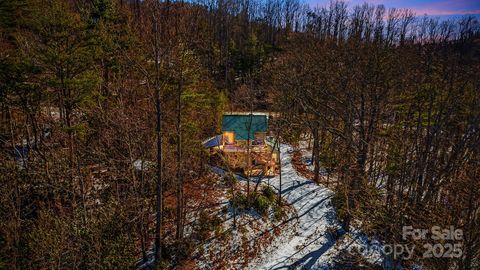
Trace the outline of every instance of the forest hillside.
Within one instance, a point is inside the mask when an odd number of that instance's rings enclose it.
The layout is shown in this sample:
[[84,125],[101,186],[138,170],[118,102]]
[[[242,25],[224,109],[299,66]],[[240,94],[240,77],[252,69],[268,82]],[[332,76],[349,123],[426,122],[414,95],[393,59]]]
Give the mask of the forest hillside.
[[[198,0],[188,1],[124,0],[0,0],[0,269],[439,269],[480,270],[480,22],[472,15],[449,21],[415,14],[410,10],[366,4],[354,6],[341,0],[315,7],[298,0]],[[259,126],[252,129],[253,118]]]

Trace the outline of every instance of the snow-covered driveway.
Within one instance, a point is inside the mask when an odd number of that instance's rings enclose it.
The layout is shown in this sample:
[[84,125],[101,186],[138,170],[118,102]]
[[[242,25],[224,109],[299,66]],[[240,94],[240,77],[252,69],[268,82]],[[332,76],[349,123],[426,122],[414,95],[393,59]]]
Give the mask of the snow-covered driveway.
[[[282,145],[280,151],[281,151],[282,173],[282,197],[290,204],[294,207],[298,214],[289,222],[293,223],[293,231],[284,234],[275,241],[271,251],[263,255],[261,259],[251,265],[251,269],[319,269],[328,268],[331,257],[330,249],[334,246],[335,242],[327,231],[327,227],[331,226],[338,229],[338,224],[335,211],[331,203],[331,199],[333,192],[328,189],[300,176],[293,167],[291,160],[291,147],[287,145]],[[280,185],[280,179],[278,175],[277,177],[270,179],[270,184],[278,190]]]

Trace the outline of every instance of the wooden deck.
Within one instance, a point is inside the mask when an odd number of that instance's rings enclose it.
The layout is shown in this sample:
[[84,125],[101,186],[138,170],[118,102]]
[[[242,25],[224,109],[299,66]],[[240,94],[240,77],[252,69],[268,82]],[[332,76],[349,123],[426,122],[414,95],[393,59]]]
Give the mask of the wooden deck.
[[241,171],[248,176],[258,176],[263,174],[265,176],[274,176],[277,174],[279,159],[278,151],[272,151],[272,147],[266,144],[251,146],[249,150],[247,146],[233,145],[227,145],[223,147],[222,152],[229,165],[232,169]]

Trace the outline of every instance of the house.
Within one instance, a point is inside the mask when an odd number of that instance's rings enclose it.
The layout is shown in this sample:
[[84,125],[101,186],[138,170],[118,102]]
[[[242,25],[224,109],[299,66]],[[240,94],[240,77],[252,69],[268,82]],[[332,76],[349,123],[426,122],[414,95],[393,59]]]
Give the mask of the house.
[[222,116],[222,134],[213,137],[203,142],[203,146],[210,151],[211,156],[221,155],[222,159],[227,161],[229,167],[234,170],[240,170],[246,175],[257,175],[272,176],[276,174],[279,160],[279,154],[277,149],[274,149],[274,144],[267,139],[269,115],[267,113],[255,112],[237,112],[233,113],[227,113]]

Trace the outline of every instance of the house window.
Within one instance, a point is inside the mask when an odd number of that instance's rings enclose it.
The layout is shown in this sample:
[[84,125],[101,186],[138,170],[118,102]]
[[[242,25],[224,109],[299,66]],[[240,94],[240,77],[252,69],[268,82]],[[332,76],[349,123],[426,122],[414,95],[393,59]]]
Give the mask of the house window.
[[234,144],[235,140],[235,133],[233,132],[227,131],[223,133],[224,144],[229,145]]

